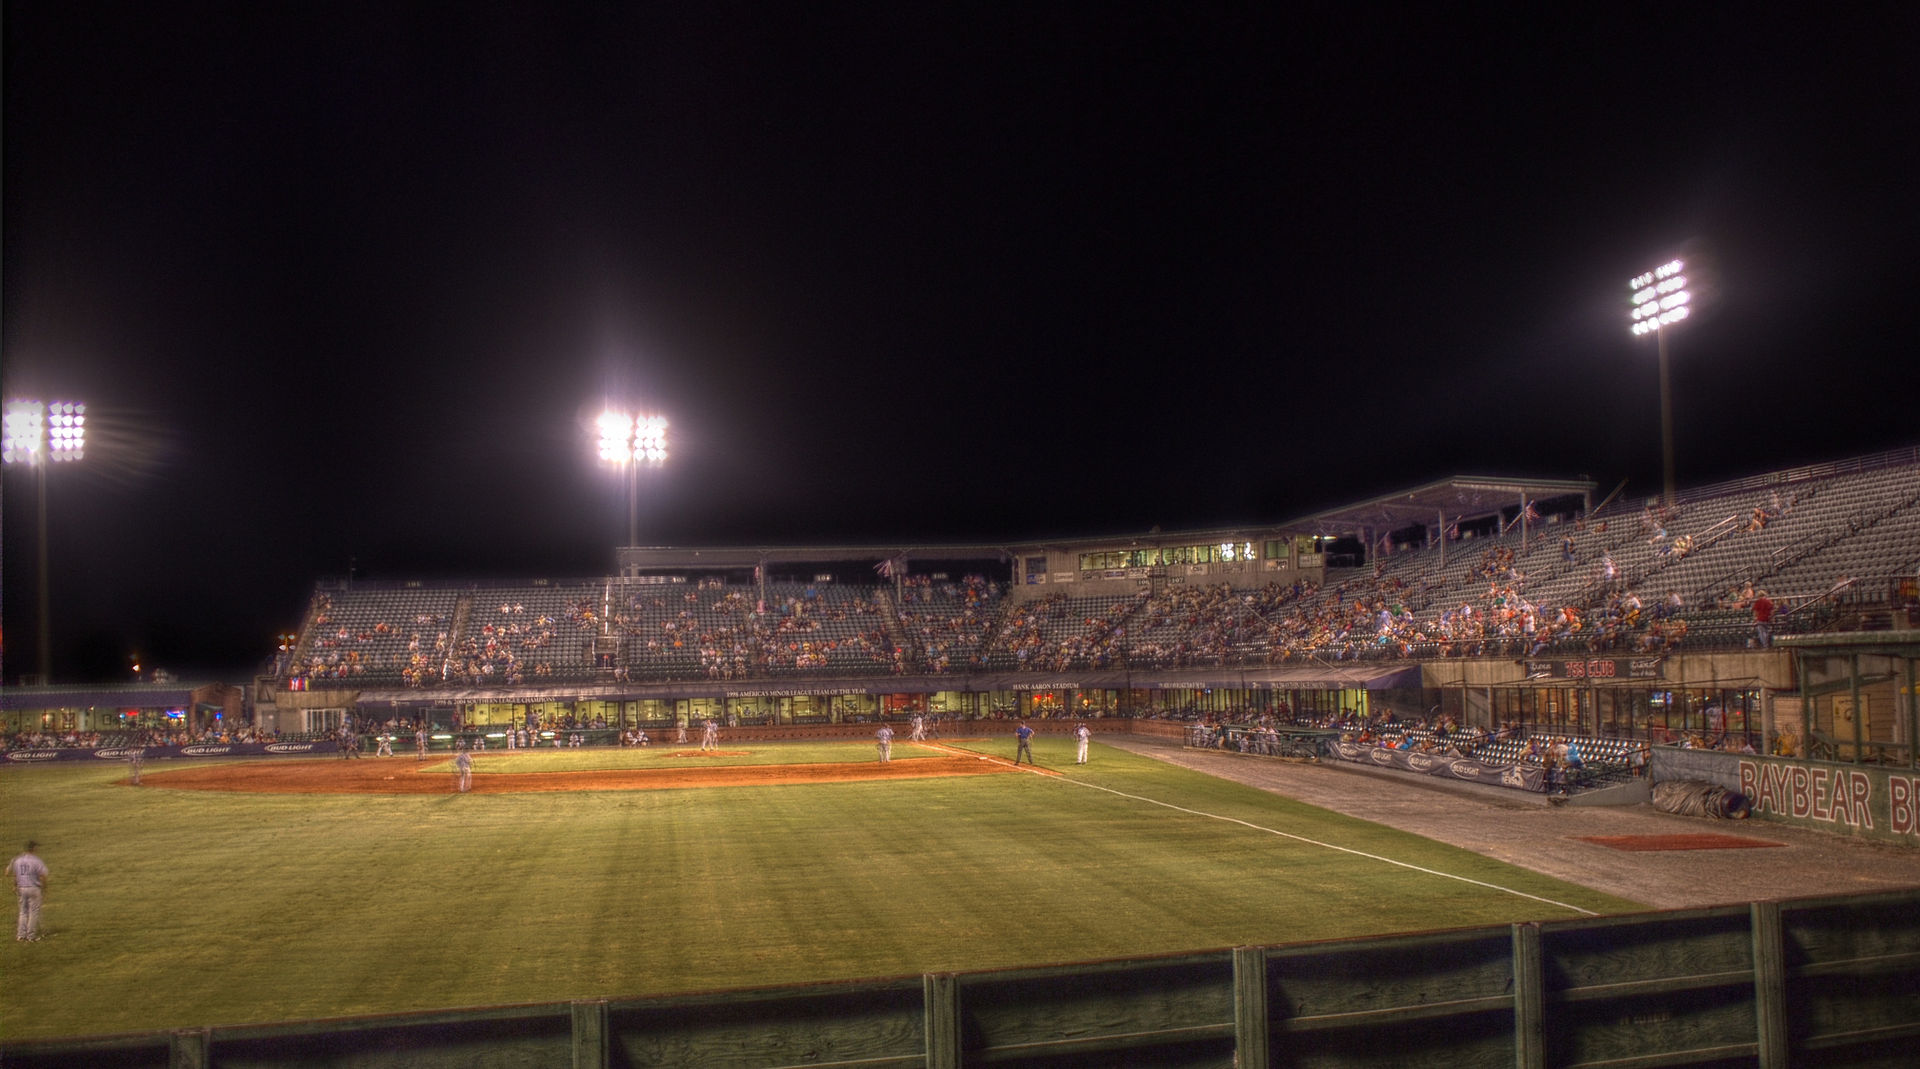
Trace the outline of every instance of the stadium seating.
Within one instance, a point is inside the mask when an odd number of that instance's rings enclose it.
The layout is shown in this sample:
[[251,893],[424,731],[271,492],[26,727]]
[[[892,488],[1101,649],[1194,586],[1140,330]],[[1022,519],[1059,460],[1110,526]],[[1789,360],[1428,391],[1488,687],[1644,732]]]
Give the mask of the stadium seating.
[[1740,647],[1753,636],[1750,601],[1764,588],[1778,607],[1777,633],[1823,626],[1842,613],[1882,612],[1893,582],[1920,572],[1920,464],[1910,450],[1838,464],[1781,472],[1685,493],[1667,510],[1653,502],[1620,501],[1577,520],[1564,515],[1382,556],[1363,569],[1328,569],[1321,584],[1301,581],[1250,588],[1200,584],[1118,595],[1079,595],[1065,589],[1020,602],[980,575],[949,581],[907,575],[895,583],[673,584],[616,578],[484,586],[320,587],[283,673],[313,683],[425,687],[619,679],[662,680],[992,671],[1051,672],[1126,666],[1148,669],[1283,664],[1295,659],[1360,660]]

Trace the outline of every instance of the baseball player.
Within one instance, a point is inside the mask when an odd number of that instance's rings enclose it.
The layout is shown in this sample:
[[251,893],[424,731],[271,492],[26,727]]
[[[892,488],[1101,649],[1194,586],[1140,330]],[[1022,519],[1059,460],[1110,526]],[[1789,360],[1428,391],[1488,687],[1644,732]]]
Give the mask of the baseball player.
[[30,840],[25,845],[24,852],[11,860],[6,867],[6,874],[13,879],[18,899],[18,912],[16,930],[16,941],[39,941],[39,916],[48,875],[47,867],[35,853],[37,843]]
[[883,723],[876,733],[878,754],[880,763],[889,763],[891,758],[891,745],[893,737],[893,732],[890,726]]
[[128,759],[131,785],[141,785],[141,775],[144,762],[144,747],[136,747],[130,754]]
[[416,741],[417,759],[423,762],[427,759],[429,740],[427,731],[424,726],[417,728],[415,735]]
[[1083,721],[1076,727],[1075,736],[1077,743],[1077,749],[1076,764],[1088,764],[1090,729]]
[[457,784],[457,789],[460,794],[470,792],[472,779],[472,761],[470,753],[463,748],[456,753],[454,764],[458,779]]
[[1034,733],[1033,729],[1023,721],[1016,730],[1017,744],[1015,764],[1019,763],[1021,755],[1025,756],[1029,764],[1036,764],[1031,749],[1031,739]]
[[918,742],[926,741],[925,717],[917,714],[911,720],[912,728],[909,741]]
[[378,746],[376,752],[376,757],[390,757],[394,756],[392,747],[393,737],[390,731],[383,730],[378,739]]
[[710,718],[705,721],[700,749],[704,751],[718,749],[719,731],[717,723]]

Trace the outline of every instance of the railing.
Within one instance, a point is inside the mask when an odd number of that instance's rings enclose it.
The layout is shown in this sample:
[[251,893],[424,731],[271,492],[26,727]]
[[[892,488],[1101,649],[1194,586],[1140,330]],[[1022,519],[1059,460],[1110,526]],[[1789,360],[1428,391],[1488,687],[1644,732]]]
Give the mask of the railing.
[[1920,1026],[1920,889],[1894,892],[1512,925],[1069,965],[621,1000],[598,1000],[8,1043],[0,1055],[10,1067],[248,1065],[268,1069],[387,1064],[427,1069],[468,1065],[832,1067],[957,1069],[961,1065],[1343,1066],[1416,1064],[1601,1067],[1737,1063],[1772,1068],[1813,1064],[1905,1066]]
[[1677,499],[1681,502],[1696,501],[1738,492],[1773,488],[1789,484],[1850,474],[1856,474],[1905,465],[1920,465],[1920,446],[1912,446],[1871,455],[1817,465],[1799,467],[1692,488],[1682,492]]

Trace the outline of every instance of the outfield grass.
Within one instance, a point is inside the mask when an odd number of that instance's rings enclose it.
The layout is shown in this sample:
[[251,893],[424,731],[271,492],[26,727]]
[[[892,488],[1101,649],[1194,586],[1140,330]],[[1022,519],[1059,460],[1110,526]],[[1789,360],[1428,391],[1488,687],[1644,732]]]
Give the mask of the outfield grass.
[[[1038,739],[1039,760],[1066,773],[699,790],[404,796],[240,795],[119,787],[120,766],[48,766],[0,771],[0,845],[37,838],[52,873],[40,944],[6,943],[0,962],[0,1036],[39,1037],[974,969],[1572,916],[1543,902],[1108,793],[1129,793],[1605,913],[1638,906],[1460,850],[1096,744],[1092,765],[1073,766],[1070,740]],[[773,761],[823,744],[754,745]],[[540,756],[541,760],[591,760],[587,750]],[[1010,741],[979,746],[1006,755]]]

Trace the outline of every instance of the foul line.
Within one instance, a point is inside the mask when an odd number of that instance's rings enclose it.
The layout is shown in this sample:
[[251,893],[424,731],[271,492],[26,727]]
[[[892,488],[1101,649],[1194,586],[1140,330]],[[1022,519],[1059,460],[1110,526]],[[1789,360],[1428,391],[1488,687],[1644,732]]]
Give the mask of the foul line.
[[[1543,903],[1587,916],[1599,916],[1597,912],[1504,886],[1427,868],[1398,860],[1312,839],[1219,814],[1196,810],[1160,800],[1132,794],[1107,787],[1072,779],[1052,770],[1043,773],[1036,767],[1028,766],[1027,770],[1063,783],[1068,783],[1196,816],[1226,822],[1264,833],[1412,870],[1425,874],[1461,882]],[[976,754],[988,760],[1000,760],[994,757]]]

